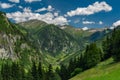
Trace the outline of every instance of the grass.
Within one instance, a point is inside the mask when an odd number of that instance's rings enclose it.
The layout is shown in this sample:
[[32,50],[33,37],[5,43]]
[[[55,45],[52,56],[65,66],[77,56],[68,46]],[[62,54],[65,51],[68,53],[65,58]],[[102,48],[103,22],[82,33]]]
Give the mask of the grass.
[[118,63],[111,63],[113,62],[112,58],[106,61],[102,62],[95,67],[85,71],[83,73],[79,74],[69,80],[120,80],[120,62]]

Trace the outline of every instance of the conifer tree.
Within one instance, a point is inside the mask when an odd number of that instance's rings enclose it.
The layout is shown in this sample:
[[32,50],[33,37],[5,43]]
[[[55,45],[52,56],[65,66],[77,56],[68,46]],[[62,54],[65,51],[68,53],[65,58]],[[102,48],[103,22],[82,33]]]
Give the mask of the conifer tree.
[[38,75],[39,79],[42,79],[43,74],[41,62],[39,62],[38,69]]
[[37,67],[34,61],[32,65],[31,73],[33,80],[38,80],[37,69]]
[[84,58],[83,61],[84,65],[84,69],[86,69],[90,68],[94,66],[101,61],[101,54],[102,54],[100,49],[99,49],[95,43],[93,43],[89,45],[86,47],[86,50],[84,54]]

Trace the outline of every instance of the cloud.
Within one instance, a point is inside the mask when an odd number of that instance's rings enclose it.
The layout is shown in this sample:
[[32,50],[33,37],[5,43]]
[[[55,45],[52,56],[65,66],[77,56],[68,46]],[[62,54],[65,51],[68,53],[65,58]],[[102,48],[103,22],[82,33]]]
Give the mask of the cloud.
[[83,31],[90,29],[87,27],[83,27],[82,30],[85,30]]
[[23,7],[22,6],[18,6],[18,8],[23,9]]
[[22,10],[27,13],[31,12],[31,8],[30,7],[26,7]]
[[55,12],[54,15],[55,16],[57,17],[59,14],[58,12]]
[[34,11],[36,12],[40,12],[48,10],[44,7],[42,8],[41,8],[37,10]]
[[114,28],[115,27],[119,26],[120,24],[120,20],[119,20],[113,23]]
[[0,1],[0,8],[1,8],[5,9],[10,8],[14,6],[14,4],[5,3],[1,3]]
[[53,11],[54,9],[50,4],[47,9],[49,11]]
[[50,5],[49,4],[47,8],[44,7],[37,10],[35,10],[35,12],[39,12],[46,11],[53,11],[55,9]]
[[24,7],[23,12],[18,11],[16,12],[11,13],[7,13],[7,17],[13,20],[17,23],[26,21],[34,19],[41,20],[49,24],[62,25],[68,24],[68,21],[65,17],[61,16],[56,16],[58,17],[54,16],[55,15],[49,12],[44,14],[34,13],[32,12],[30,8],[25,8]]
[[9,0],[10,2],[19,3],[21,1],[17,0]]
[[41,0],[26,0],[24,1],[30,3],[38,1],[43,1]]
[[119,26],[120,26],[120,20],[119,20],[115,22],[114,22],[110,28],[111,29],[113,29]]
[[75,24],[80,22],[80,20],[78,19],[74,21]]
[[81,23],[86,24],[95,24],[95,22],[91,21],[84,21]]
[[88,6],[89,7],[85,7],[81,8],[79,6],[76,10],[72,10],[68,12],[67,13],[68,16],[73,17],[71,16],[82,15],[91,15],[99,12],[102,11],[108,12],[112,10],[112,7],[105,2],[104,1],[102,2],[98,2],[98,1],[94,3],[93,4]]
[[68,23],[67,19],[62,16],[57,16],[59,17],[54,18],[52,22],[53,24],[58,25],[63,25],[68,24]]
[[110,29],[112,30],[116,27],[111,26]]
[[104,23],[101,21],[99,21],[99,24],[102,25]]

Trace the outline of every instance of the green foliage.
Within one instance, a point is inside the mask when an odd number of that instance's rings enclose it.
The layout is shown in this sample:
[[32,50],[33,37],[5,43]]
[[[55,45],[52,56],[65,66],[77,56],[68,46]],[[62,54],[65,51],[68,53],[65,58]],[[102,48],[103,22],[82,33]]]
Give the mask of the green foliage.
[[42,27],[36,34],[38,37],[40,45],[41,50],[44,51],[48,52],[49,53],[53,56],[59,55],[58,54],[63,52],[64,50],[64,53],[68,53],[74,50],[80,49],[79,48],[79,46],[77,41],[75,40],[77,39],[75,39],[70,35],[56,26],[54,25],[49,25]]
[[62,80],[68,80],[69,78],[69,74],[68,70],[65,65],[62,64],[60,68],[61,68],[58,74],[60,75]]
[[[2,64],[1,73],[2,80],[22,80],[22,76],[23,78],[22,74],[23,76],[21,69],[22,71],[22,68],[19,64],[14,62],[10,65],[10,63],[9,65],[7,61],[6,63],[4,63]],[[23,73],[24,73],[24,72],[23,71]]]
[[77,68],[71,73],[71,77],[72,77],[80,73],[81,71],[82,73],[82,69],[81,68]]
[[112,56],[113,57],[115,61],[120,61],[120,44],[119,46],[120,42],[120,35],[119,37],[120,33],[119,25],[117,30],[117,28],[115,29],[114,30],[111,35],[112,36],[107,36],[106,40],[102,43],[104,44],[103,47],[104,53],[105,55],[104,54],[105,59],[111,57]]
[[35,63],[36,62],[33,62],[31,72],[33,80],[37,80],[38,78],[37,67]]
[[12,64],[8,64],[7,62],[3,64],[2,65],[0,73],[0,77],[1,75],[0,80],[61,80],[59,76],[59,75],[54,72],[53,73],[52,65],[49,65],[48,70],[49,71],[44,71],[44,70],[40,62],[39,63],[37,67],[37,65],[34,61],[32,64],[32,65],[31,69],[26,72],[25,69],[20,63],[12,62]]
[[111,45],[109,47],[113,46],[112,47],[111,50],[110,50],[112,55],[113,55],[114,60],[116,61],[120,61],[120,29],[116,30],[118,29],[114,30],[114,31],[111,38],[112,40],[111,41]]
[[120,75],[120,63],[113,63],[113,59],[111,58],[109,59],[108,59],[102,62],[95,67],[87,70],[77,75],[70,79],[71,80],[119,80],[120,78],[119,73]]
[[84,69],[87,69],[92,67],[99,63],[101,60],[101,54],[102,54],[100,49],[99,49],[95,43],[93,43],[89,45],[86,47],[86,50],[84,54],[84,58],[83,61],[84,65]]
[[6,64],[2,65],[1,72],[1,74],[2,80],[7,80],[11,79],[11,69],[9,65],[8,64],[7,62]]
[[43,73],[41,62],[39,62],[38,69],[38,76],[41,80],[42,79]]

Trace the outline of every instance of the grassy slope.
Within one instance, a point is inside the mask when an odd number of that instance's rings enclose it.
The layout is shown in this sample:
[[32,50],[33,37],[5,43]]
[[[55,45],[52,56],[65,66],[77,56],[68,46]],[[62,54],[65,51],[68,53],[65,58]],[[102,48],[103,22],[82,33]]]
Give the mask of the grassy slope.
[[74,77],[69,80],[120,80],[120,62],[118,63],[110,64],[108,63],[112,62],[112,59],[109,59],[109,60],[102,62],[98,65],[97,66],[82,73],[77,75]]

